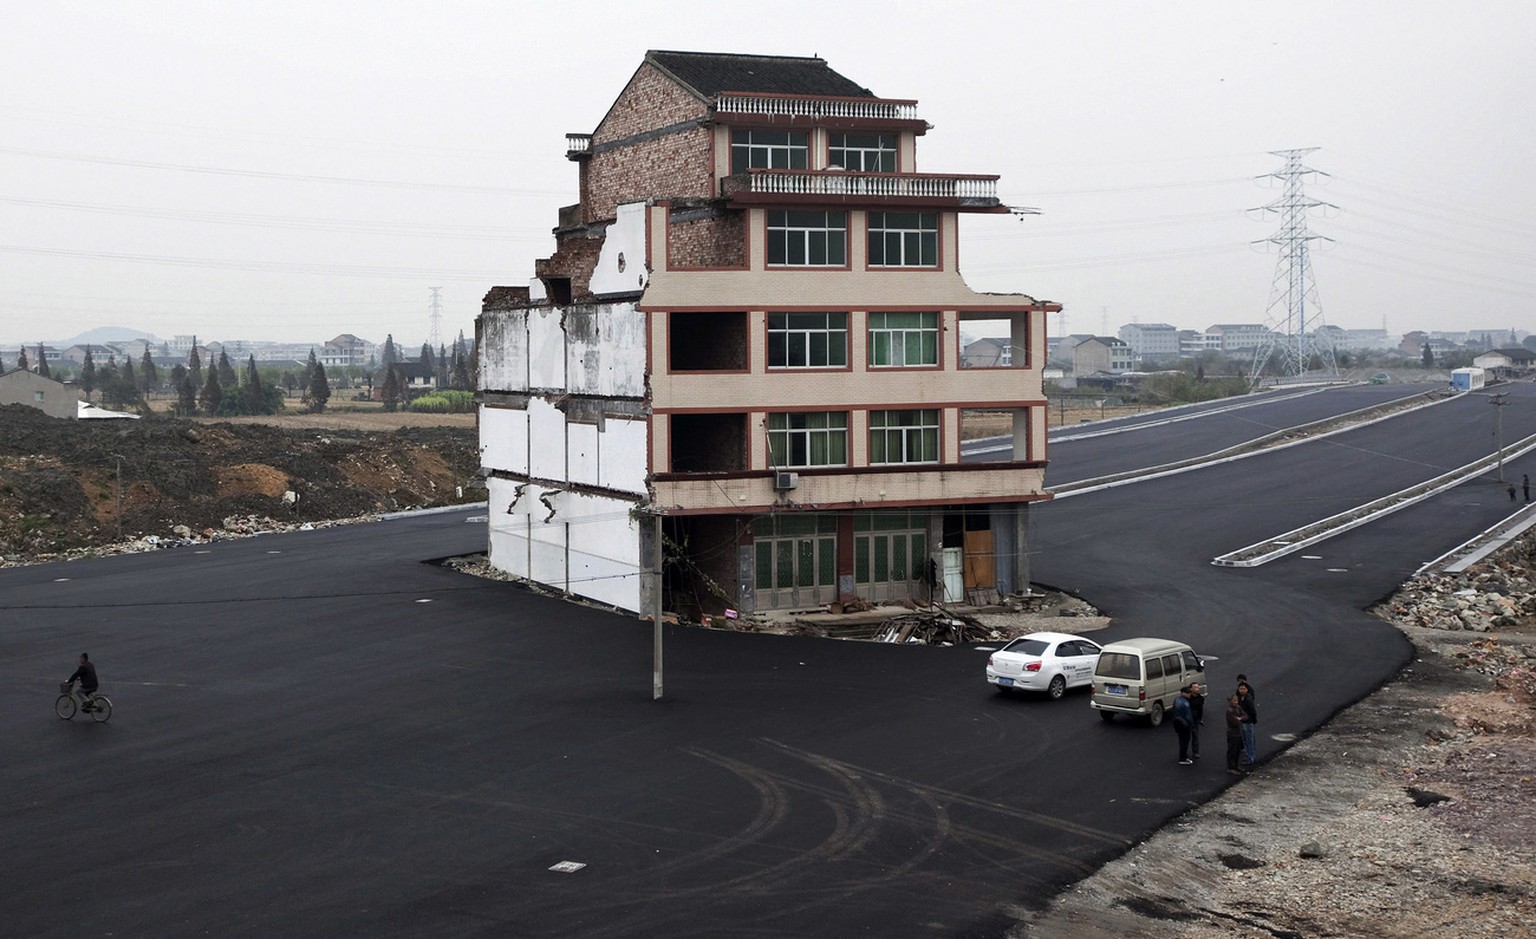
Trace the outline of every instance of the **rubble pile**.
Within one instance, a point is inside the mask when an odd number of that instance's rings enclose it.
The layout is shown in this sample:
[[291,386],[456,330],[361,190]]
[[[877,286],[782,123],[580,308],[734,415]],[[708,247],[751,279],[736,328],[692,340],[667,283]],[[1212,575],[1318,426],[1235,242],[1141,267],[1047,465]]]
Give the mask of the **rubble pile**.
[[0,563],[13,564],[155,549],[191,539],[275,531],[398,510],[474,501],[484,495],[464,484],[476,476],[480,459],[474,427],[403,427],[390,431],[316,432],[263,424],[201,423],[159,415],[115,427],[101,421],[57,420],[29,407],[0,405]]
[[1536,625],[1536,582],[1531,575],[1535,542],[1527,537],[1516,547],[1455,574],[1429,573],[1413,578],[1376,611],[1379,615],[1400,625],[1434,629],[1486,632],[1526,628]]

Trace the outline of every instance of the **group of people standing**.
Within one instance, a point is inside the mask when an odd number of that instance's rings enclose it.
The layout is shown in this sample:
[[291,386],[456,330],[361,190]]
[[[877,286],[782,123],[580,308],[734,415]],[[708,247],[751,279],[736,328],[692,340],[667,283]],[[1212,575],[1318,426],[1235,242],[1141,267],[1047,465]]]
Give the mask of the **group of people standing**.
[[[1240,776],[1251,770],[1256,762],[1256,737],[1257,711],[1254,691],[1246,676],[1239,674],[1235,691],[1227,698],[1225,713],[1227,750],[1226,755],[1227,773]],[[1199,727],[1203,724],[1204,696],[1202,687],[1196,682],[1181,688],[1179,697],[1174,700],[1171,711],[1171,719],[1179,739],[1179,765],[1191,765],[1199,759],[1200,749]]]

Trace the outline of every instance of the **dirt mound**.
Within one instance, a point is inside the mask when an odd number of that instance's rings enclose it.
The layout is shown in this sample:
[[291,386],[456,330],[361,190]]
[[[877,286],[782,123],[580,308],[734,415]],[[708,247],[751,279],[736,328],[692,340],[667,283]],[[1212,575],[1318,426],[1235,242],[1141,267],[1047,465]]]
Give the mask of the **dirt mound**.
[[479,467],[478,441],[474,427],[402,427],[390,432],[291,430],[267,424],[209,424],[158,416],[127,422],[58,420],[25,406],[0,406],[0,554],[11,560],[106,544],[137,535],[169,536],[178,525],[197,530],[219,527],[230,516],[263,516],[287,522],[319,521],[381,512],[473,501],[484,494],[461,489]]

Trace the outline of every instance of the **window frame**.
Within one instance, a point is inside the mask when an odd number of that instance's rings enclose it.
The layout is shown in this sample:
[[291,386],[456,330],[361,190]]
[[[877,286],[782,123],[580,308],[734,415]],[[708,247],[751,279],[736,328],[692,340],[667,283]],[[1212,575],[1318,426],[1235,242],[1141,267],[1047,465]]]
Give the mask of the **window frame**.
[[[771,371],[793,371],[817,369],[846,370],[850,368],[849,315],[846,311],[804,311],[794,312],[767,312],[766,322],[765,355],[766,368]],[[811,361],[815,354],[818,335],[823,338],[821,352],[827,360],[820,362]],[[803,364],[794,363],[796,338],[800,340]],[[809,317],[824,317],[823,323],[819,327],[806,322]],[[783,361],[775,362],[776,351],[782,352]],[[842,318],[839,326],[832,325],[832,317]],[[775,328],[775,318],[782,318],[784,325]],[[780,336],[780,350],[775,348],[775,336]],[[799,325],[794,324],[797,318],[801,321]],[[833,349],[839,350],[835,357]]]
[[[767,417],[768,456],[771,466],[776,469],[835,467],[848,467],[849,463],[849,432],[851,424],[849,411],[794,411],[770,412]],[[821,445],[823,460],[819,462],[815,459],[818,441]],[[835,453],[835,441],[840,443],[840,453]],[[841,419],[841,426],[834,426],[833,419]],[[797,455],[796,445],[804,451]]]
[[[765,232],[764,263],[767,268],[849,268],[849,213],[845,210],[770,209],[764,212]],[[821,239],[820,250],[824,260],[815,261],[818,235]],[[791,246],[796,242],[799,248],[798,260]],[[841,226],[833,224],[833,216],[840,216]],[[775,247],[780,249],[780,260],[774,260]],[[814,216],[821,216],[820,225],[815,224]],[[841,255],[834,260],[834,253]]]
[[[868,416],[868,456],[870,465],[936,464],[942,461],[942,411],[936,408],[870,410]],[[916,415],[914,422],[891,422],[891,415]],[[914,440],[923,453],[916,459],[908,457]],[[899,442],[897,447],[899,458],[891,459],[891,446],[893,439]],[[931,447],[931,458],[926,454]],[[883,441],[877,447],[877,438]],[[931,414],[931,423],[926,419]]]
[[[875,132],[840,131],[828,133],[827,163],[829,167],[835,165],[846,171],[868,173],[894,173],[899,171],[900,137],[895,134]],[[872,146],[859,145],[849,146],[847,142],[849,137],[873,138],[876,143]],[[850,166],[845,158],[849,152],[859,154],[859,166]],[[869,154],[877,155],[875,168],[869,168]],[[890,143],[889,149],[882,145],[887,139]],[[889,155],[889,169],[883,165]],[[843,142],[840,147],[837,142],[840,138]],[[842,158],[835,156],[840,151]]]
[[[810,134],[806,131],[748,128],[732,128],[730,132],[729,155],[731,175],[748,172],[752,169],[805,170],[810,167]],[[783,144],[775,140],[753,141],[754,134],[767,138],[784,138]],[[754,163],[754,156],[765,153],[767,159],[760,165]],[[738,163],[738,152],[745,152],[745,162]],[[776,162],[774,156],[783,153],[783,163]],[[747,140],[738,140],[743,135]]]
[[[926,368],[937,368],[942,365],[939,338],[942,316],[936,311],[869,311],[866,315],[866,366],[871,369]],[[906,316],[933,317],[931,326],[925,323],[914,326],[900,325],[887,325],[887,319]],[[891,361],[896,336],[901,337],[901,361]],[[917,361],[912,361],[909,352],[913,336],[917,337]],[[931,361],[923,360],[931,347]],[[882,355],[887,361],[876,361]]]
[[[871,268],[897,268],[940,269],[942,224],[939,212],[892,212],[871,210],[866,213],[866,265]],[[915,216],[916,227],[891,226],[887,223],[890,216]],[[899,259],[895,262],[889,261],[893,246]],[[932,228],[922,227],[926,219],[932,219]],[[930,262],[923,257],[930,248],[932,253]],[[915,260],[909,260],[909,249],[917,255]]]

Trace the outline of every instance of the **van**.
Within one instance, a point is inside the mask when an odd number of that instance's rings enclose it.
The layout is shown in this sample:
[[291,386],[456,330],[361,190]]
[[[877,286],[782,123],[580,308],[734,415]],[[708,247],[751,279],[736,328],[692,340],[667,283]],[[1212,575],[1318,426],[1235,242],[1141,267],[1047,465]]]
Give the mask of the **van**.
[[1095,666],[1090,704],[1106,722],[1118,714],[1145,716],[1152,726],[1160,725],[1166,711],[1184,686],[1194,682],[1205,683],[1204,663],[1187,644],[1171,640],[1152,638],[1133,638],[1103,646]]

